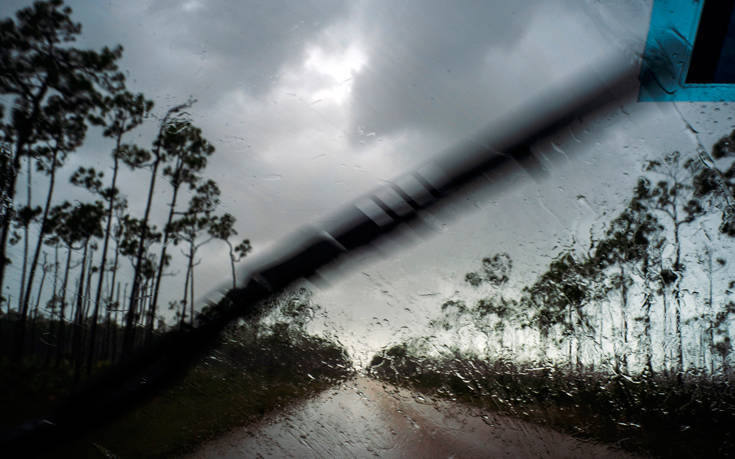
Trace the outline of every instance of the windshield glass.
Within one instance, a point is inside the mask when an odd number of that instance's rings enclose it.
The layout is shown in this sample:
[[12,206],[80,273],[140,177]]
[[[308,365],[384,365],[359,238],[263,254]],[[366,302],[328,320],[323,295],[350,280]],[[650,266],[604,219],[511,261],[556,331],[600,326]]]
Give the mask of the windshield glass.
[[[122,410],[118,391],[101,427],[86,425],[64,451],[120,455],[405,456],[512,456],[725,454],[732,446],[732,326],[735,310],[732,250],[735,234],[735,135],[730,90],[733,2],[663,1],[379,1],[227,2],[223,1],[35,2],[12,0],[2,4],[0,97],[2,122],[3,211],[1,339],[8,411],[1,424],[9,433],[27,419],[49,419],[62,427],[101,415],[92,402],[95,381],[151,381],[152,391]],[[74,414],[72,393],[90,397],[89,410]]]

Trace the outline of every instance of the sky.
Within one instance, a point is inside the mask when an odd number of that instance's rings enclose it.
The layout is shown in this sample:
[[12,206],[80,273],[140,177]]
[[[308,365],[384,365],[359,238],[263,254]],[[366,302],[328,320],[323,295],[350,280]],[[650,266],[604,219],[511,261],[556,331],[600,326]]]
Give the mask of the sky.
[[[640,54],[643,50],[652,2],[648,0],[335,1],[331,0],[280,1],[152,0],[105,1],[77,0],[68,2],[84,29],[78,46],[124,45],[122,65],[130,88],[154,99],[156,115],[193,96],[192,118],[217,150],[206,171],[222,188],[222,210],[236,216],[239,235],[250,239],[257,255],[304,224],[312,222],[498,120],[515,107],[533,101],[533,96],[612,54]],[[693,150],[700,141],[707,147],[734,128],[727,105],[711,103],[643,104],[627,99],[601,119],[583,120],[533,147],[539,154],[554,153],[563,159],[549,164],[545,178],[533,178],[522,170],[513,171],[505,187],[479,190],[462,198],[462,202],[426,217],[434,229],[431,237],[407,233],[383,243],[351,268],[325,272],[329,286],[315,287],[314,301],[323,306],[322,329],[333,333],[359,360],[390,342],[421,332],[445,299],[479,295],[463,285],[464,273],[478,268],[482,257],[505,250],[516,261],[511,289],[529,283],[559,249],[585,240],[623,206],[645,160],[673,150]],[[201,263],[197,268],[197,292],[202,292],[229,278],[225,244],[215,241],[201,248]],[[84,164],[107,169],[110,143],[91,132],[86,144],[67,164],[67,173]],[[122,186],[134,212],[142,212],[148,176],[125,172]],[[183,287],[181,258],[177,254],[163,290],[172,300]],[[161,180],[153,214],[162,221],[170,188]],[[156,126],[152,118],[135,135],[138,142],[149,145]],[[28,2],[9,0],[0,5],[0,15],[5,16]],[[83,199],[83,193],[68,186],[59,189],[65,199]],[[682,119],[698,130],[696,137]]]

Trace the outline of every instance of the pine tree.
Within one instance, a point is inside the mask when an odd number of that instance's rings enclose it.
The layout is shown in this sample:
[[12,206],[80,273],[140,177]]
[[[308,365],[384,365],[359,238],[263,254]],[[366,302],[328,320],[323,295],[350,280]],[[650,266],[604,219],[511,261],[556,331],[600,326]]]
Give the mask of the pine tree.
[[[72,21],[70,8],[64,6],[62,0],[36,1],[32,6],[19,10],[13,19],[7,19],[0,22],[0,93],[12,108],[9,120],[4,116],[0,123],[3,141],[9,148],[4,160],[0,162],[0,187],[5,206],[0,214],[0,294],[2,290],[8,260],[6,254],[11,222],[14,214],[12,203],[15,199],[17,178],[21,170],[22,159],[34,154],[35,147],[49,138],[47,115],[56,95],[69,102],[73,101],[94,104],[99,98],[99,84],[112,78],[117,71],[115,63],[123,53],[120,47],[114,49],[104,48],[99,52],[75,48],[71,44],[81,32],[81,25]],[[7,111],[3,109],[0,113],[7,116]]]

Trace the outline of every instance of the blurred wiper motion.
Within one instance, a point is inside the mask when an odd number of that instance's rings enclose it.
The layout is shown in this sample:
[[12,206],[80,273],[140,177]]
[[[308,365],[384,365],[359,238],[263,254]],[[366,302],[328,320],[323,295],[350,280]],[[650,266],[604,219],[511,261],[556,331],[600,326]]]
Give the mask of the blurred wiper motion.
[[372,251],[372,244],[406,227],[422,230],[422,213],[447,205],[461,207],[462,198],[478,187],[508,187],[503,180],[504,173],[520,165],[533,176],[543,176],[543,167],[533,152],[534,145],[581,119],[589,120],[606,114],[636,97],[639,85],[638,72],[641,60],[627,56],[606,60],[579,73],[573,78],[549,88],[521,109],[502,117],[502,121],[493,125],[415,169],[399,176],[317,223],[303,228],[243,266],[238,273],[238,288],[232,290],[230,282],[205,297],[206,306],[198,317],[196,327],[166,333],[156,344],[136,351],[80,389],[53,413],[3,433],[0,439],[1,451],[26,455],[80,436],[129,410],[178,379],[215,344],[224,328],[235,319],[249,319],[261,313],[260,301],[278,292],[299,279],[318,277],[320,270],[351,259],[355,253]]

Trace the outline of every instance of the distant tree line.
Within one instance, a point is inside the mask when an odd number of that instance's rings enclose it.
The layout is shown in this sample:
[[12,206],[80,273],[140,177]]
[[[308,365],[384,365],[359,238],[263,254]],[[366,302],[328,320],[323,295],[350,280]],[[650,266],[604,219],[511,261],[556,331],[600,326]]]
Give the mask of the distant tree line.
[[558,254],[534,282],[513,293],[506,288],[514,265],[508,253],[500,253],[482,259],[482,269],[466,274],[465,281],[475,289],[485,289],[484,297],[471,306],[461,299],[451,299],[441,305],[441,316],[432,321],[434,328],[448,333],[456,351],[474,347],[459,331],[469,328],[486,339],[484,345],[473,348],[497,356],[561,361],[576,369],[606,367],[623,374],[660,372],[680,377],[686,371],[731,375],[733,321],[735,317],[735,272],[730,269],[732,246],[735,236],[735,131],[715,143],[711,154],[701,150],[686,158],[676,151],[660,159],[648,161],[624,209],[610,221],[599,236],[591,235],[588,244],[573,244]]
[[[187,113],[194,99],[167,109],[161,116],[153,116],[153,101],[127,88],[125,75],[118,67],[123,48],[81,49],[73,46],[82,26],[71,19],[72,10],[60,0],[38,1],[0,23],[0,249],[0,318],[3,343],[11,343],[13,358],[19,360],[30,355],[43,358],[46,363],[69,363],[77,369],[91,368],[97,359],[113,360],[142,342],[150,342],[156,329],[165,325],[160,310],[162,280],[171,261],[172,246],[182,245],[186,264],[179,299],[169,302],[179,328],[193,323],[197,250],[215,238],[228,245],[233,287],[235,283],[235,264],[251,250],[249,240],[234,243],[236,219],[231,215],[217,213],[221,195],[217,183],[203,174],[215,149]],[[106,157],[105,171],[83,166],[71,171],[65,167],[84,144],[90,126],[97,128],[110,143],[109,152],[96,152],[95,163]],[[125,188],[148,182],[143,214],[135,214],[128,206]],[[89,200],[71,202],[54,194],[61,176],[84,191]],[[156,120],[157,131],[150,145],[138,144],[134,132],[144,123]],[[166,198],[167,210],[162,222],[152,215],[154,202]],[[120,172],[127,167],[137,178],[121,184]],[[7,267],[12,265],[18,274],[7,288]],[[39,175],[46,180],[46,188],[38,191]]]

